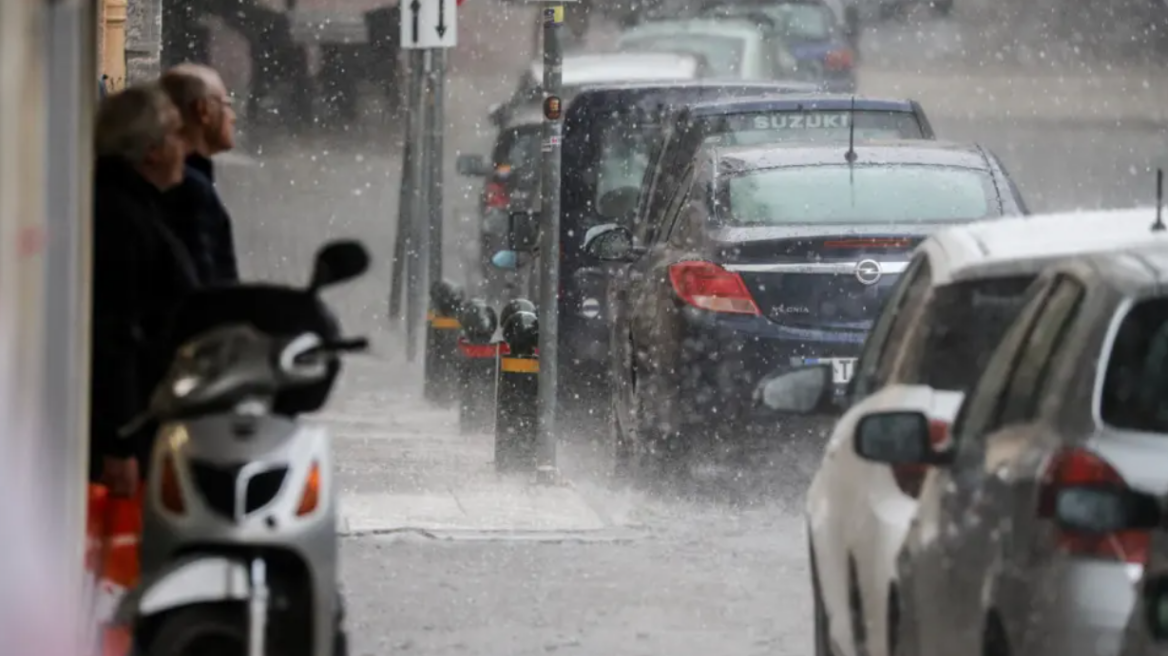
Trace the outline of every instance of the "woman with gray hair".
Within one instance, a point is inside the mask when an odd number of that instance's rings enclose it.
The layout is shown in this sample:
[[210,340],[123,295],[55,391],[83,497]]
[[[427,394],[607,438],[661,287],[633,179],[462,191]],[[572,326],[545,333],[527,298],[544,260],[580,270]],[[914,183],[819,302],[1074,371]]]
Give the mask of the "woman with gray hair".
[[91,478],[108,484],[114,494],[133,494],[139,480],[138,457],[148,453],[151,434],[144,432],[123,440],[118,431],[145,409],[153,386],[160,380],[169,359],[162,349],[166,319],[175,306],[198,285],[189,253],[165,225],[161,193],[182,182],[185,150],[180,132],[182,125],[178,111],[158,85],[129,87],[102,100],[96,120],[94,202],[93,304],[90,419]]

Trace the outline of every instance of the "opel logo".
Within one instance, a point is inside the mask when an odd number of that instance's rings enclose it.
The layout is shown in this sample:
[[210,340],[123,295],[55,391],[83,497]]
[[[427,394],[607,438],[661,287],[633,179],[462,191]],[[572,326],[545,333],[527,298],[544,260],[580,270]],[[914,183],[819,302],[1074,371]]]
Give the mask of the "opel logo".
[[882,269],[880,263],[874,260],[868,259],[857,263],[855,270],[855,277],[861,284],[868,285],[876,284],[882,278]]

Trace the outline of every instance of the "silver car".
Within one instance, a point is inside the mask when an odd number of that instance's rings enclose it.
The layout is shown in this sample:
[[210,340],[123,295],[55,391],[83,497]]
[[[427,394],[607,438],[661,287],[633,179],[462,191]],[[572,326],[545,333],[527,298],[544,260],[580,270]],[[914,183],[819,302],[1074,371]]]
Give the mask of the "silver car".
[[902,588],[895,630],[899,654],[1111,656],[1117,655],[1150,544],[1148,530],[1122,530],[1096,536],[1074,531],[1056,521],[1055,512],[1062,492],[1083,485],[1135,490],[1156,495],[1168,492],[1168,339],[1168,237],[1148,231],[1153,249],[1079,258],[1049,268],[1035,284],[1022,311],[993,354],[975,388],[966,397],[947,442],[931,447],[927,416],[912,412],[871,413],[859,421],[855,436],[857,453],[876,462],[931,465],[916,516],[897,561]]

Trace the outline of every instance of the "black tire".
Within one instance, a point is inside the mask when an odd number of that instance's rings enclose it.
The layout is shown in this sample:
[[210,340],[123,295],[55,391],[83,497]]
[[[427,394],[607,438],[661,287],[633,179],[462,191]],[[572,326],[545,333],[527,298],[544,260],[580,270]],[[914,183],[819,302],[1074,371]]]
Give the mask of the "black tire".
[[901,628],[900,624],[901,620],[899,594],[895,586],[889,589],[888,600],[886,606],[886,652],[888,656],[897,656],[900,647],[899,642]]
[[333,656],[348,656],[348,652],[349,654],[347,635],[343,628],[338,628],[334,636]]
[[812,544],[809,538],[808,544],[809,558],[809,564],[813,597],[813,628],[815,656],[832,656],[828,619],[825,606],[823,602],[817,571],[817,567]]
[[636,446],[634,440],[624,433],[620,426],[618,418],[615,395],[611,396],[608,421],[609,427],[608,443],[612,456],[612,475],[615,482],[621,484],[635,481],[638,475],[636,463]]
[[867,641],[866,620],[864,612],[862,595],[854,562],[849,564],[849,615],[850,613],[852,639],[856,656],[868,656]]
[[982,652],[983,656],[1010,656],[1011,651],[1009,645],[1006,633],[1000,619],[992,611],[987,618],[983,632],[983,639]]
[[246,656],[248,641],[248,626],[242,607],[230,607],[218,605],[200,605],[173,611],[160,620],[143,651],[136,652],[137,656]]

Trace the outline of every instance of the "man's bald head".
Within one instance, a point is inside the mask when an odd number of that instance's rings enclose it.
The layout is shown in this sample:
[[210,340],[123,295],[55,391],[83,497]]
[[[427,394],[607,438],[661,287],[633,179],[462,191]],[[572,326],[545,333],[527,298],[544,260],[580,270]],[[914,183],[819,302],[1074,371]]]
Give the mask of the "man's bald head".
[[211,67],[193,63],[182,63],[168,70],[161,78],[160,84],[180,112],[186,125],[186,132],[193,148],[208,155],[232,148],[234,144],[233,131],[235,117],[231,100],[221,76]]

